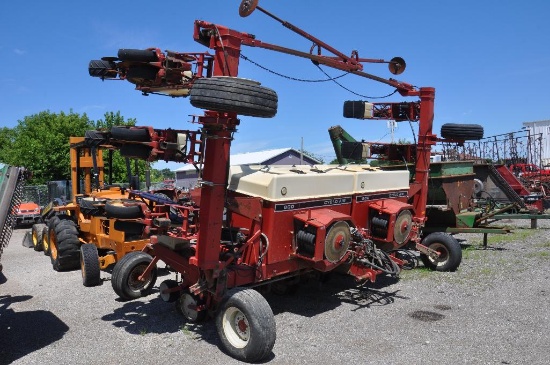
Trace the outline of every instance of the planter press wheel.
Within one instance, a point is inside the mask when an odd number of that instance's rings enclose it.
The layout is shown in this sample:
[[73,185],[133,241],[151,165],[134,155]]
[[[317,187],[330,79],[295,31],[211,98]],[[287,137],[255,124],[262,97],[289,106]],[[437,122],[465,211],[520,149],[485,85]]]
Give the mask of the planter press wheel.
[[178,291],[171,291],[165,292],[165,290],[173,289],[174,288],[178,287],[178,283],[176,280],[168,279],[169,280],[164,280],[159,286],[159,294],[161,299],[165,302],[174,302],[178,299],[179,293]]
[[325,240],[325,256],[328,261],[332,263],[339,262],[344,256],[349,247],[349,245],[351,238],[351,234],[349,225],[344,221],[340,221],[333,224],[328,231]]
[[32,234],[31,232],[33,248],[36,251],[42,251],[43,249],[43,239],[42,237],[44,229],[46,225],[42,223],[37,223],[39,224],[34,224],[32,227]]
[[448,271],[452,272],[457,270],[461,262],[462,256],[462,251],[459,243],[454,237],[442,232],[435,232],[430,234],[423,239],[422,244],[433,250],[437,251],[440,255],[437,261],[424,254],[420,255],[422,261],[426,267],[436,271]]
[[99,254],[96,246],[90,243],[81,245],[81,254],[80,261],[82,278],[84,286],[91,287],[99,285],[101,281],[100,274]]
[[186,319],[189,323],[197,323],[202,321],[206,318],[207,312],[206,310],[197,310],[196,308],[205,303],[199,297],[191,293],[186,288],[181,294],[179,298],[177,299],[176,308]]
[[125,300],[130,300],[139,298],[150,294],[156,281],[157,275],[157,269],[155,265],[149,276],[142,281],[138,279],[144,272],[152,260],[152,256],[140,251],[134,251],[125,255],[115,266],[112,273],[111,282],[114,291],[121,298]]
[[229,291],[227,295],[221,303],[216,319],[216,328],[221,340],[222,346],[229,355],[239,360],[249,362],[259,361],[266,358],[271,352],[275,342],[276,336],[276,327],[273,313],[268,303],[257,291],[250,289],[237,288]]

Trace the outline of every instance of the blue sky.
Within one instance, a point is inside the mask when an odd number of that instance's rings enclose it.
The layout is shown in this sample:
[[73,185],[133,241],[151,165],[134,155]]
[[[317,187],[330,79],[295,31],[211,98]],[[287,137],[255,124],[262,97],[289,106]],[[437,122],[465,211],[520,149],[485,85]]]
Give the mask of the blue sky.
[[[550,2],[545,0],[384,1],[364,0],[333,1],[261,0],[259,5],[347,54],[356,49],[362,58],[389,59],[398,55],[407,61],[407,70],[395,78],[419,86],[436,87],[434,132],[438,133],[443,123],[474,123],[483,125],[486,136],[519,130],[524,122],[550,119]],[[189,115],[202,113],[190,105],[188,100],[155,96],[143,97],[129,82],[100,80],[88,76],[87,68],[89,60],[116,55],[119,48],[139,48],[156,47],[183,52],[201,52],[207,50],[192,39],[193,20],[201,19],[253,34],[260,40],[308,52],[311,44],[258,11],[245,18],[238,16],[239,0],[179,1],[50,1],[2,1],[0,5],[0,84],[0,126],[12,127],[25,117],[42,111],[86,113],[93,120],[102,119],[105,112],[118,111],[126,118],[136,118],[139,125],[151,125],[158,128],[197,129],[196,125],[189,124]],[[339,123],[355,138],[371,141],[391,141],[386,121],[366,121],[342,118],[343,101],[361,99],[331,82],[310,84],[292,81],[270,74],[242,60],[238,76],[254,79],[279,92],[279,107],[277,117],[269,119],[243,117],[231,150],[236,153],[283,147],[299,148],[303,137],[305,149],[330,161],[334,156],[327,129]],[[326,78],[310,61],[266,50],[244,47],[242,53],[261,65],[292,77],[308,79]],[[348,75],[338,80],[346,87],[362,95],[381,96],[394,91],[391,87],[353,75]],[[365,71],[386,78],[391,77],[385,65],[365,63]],[[409,124],[399,124],[393,138],[413,140]],[[395,95],[384,101],[412,101]],[[324,67],[331,76],[341,75],[340,71]]]

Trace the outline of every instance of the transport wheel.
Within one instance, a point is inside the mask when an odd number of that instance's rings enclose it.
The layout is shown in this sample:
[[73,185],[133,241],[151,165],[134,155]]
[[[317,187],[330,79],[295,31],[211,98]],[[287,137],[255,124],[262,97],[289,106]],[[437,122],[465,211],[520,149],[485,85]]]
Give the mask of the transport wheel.
[[31,233],[32,237],[33,249],[36,251],[42,251],[43,249],[42,237],[44,228],[46,227],[46,225],[41,223],[33,224]]
[[111,78],[116,78],[117,74],[116,68],[116,64],[112,61],[98,60],[91,60],[88,67],[90,77],[91,75],[92,77]]
[[111,128],[111,134],[113,139],[119,140],[130,141],[143,142],[147,142],[151,141],[151,137],[149,133],[148,129],[142,128],[138,128],[127,126],[116,126]]
[[190,104],[198,108],[222,112],[235,112],[241,115],[249,116],[270,118],[276,115],[278,103],[278,97],[274,90],[261,86],[255,81],[231,77],[213,77],[209,78],[201,78],[195,81],[190,91]]
[[176,307],[177,311],[181,313],[185,317],[188,322],[193,323],[197,323],[202,321],[206,318],[207,312],[206,310],[197,310],[197,307],[205,303],[197,296],[191,293],[186,288],[181,294],[177,300]]
[[172,289],[178,287],[178,282],[175,280],[170,279],[162,282],[159,286],[159,294],[161,299],[165,302],[175,302],[178,298],[180,293],[177,291],[163,292],[168,289]]
[[124,300],[130,300],[139,298],[148,295],[151,291],[156,281],[157,275],[157,269],[155,265],[150,275],[142,281],[138,279],[143,273],[152,260],[152,256],[140,251],[135,251],[127,254],[117,263],[113,269],[111,281],[112,286],[116,294]]
[[153,50],[129,49],[119,49],[117,56],[121,61],[144,62],[154,62],[158,61],[157,53]]
[[45,225],[42,232],[42,241],[43,251],[44,255],[48,256],[50,255],[49,242],[48,226]]
[[270,354],[275,342],[276,336],[276,327],[273,313],[268,303],[257,291],[250,289],[237,288],[230,291],[221,303],[216,319],[216,328],[221,340],[222,345],[229,355],[239,360],[249,362],[260,361]]
[[100,271],[99,256],[97,248],[94,244],[82,244],[80,251],[80,264],[82,277],[83,281],[83,285],[87,287],[91,287],[99,285],[101,281],[100,275]]
[[111,201],[107,201],[105,206],[105,210],[108,217],[123,219],[131,219],[142,218],[143,214],[140,205],[130,205],[128,206],[124,205],[123,201],[119,200],[113,200]]
[[477,124],[460,124],[448,123],[442,125],[441,130],[441,137],[449,139],[472,140],[478,140],[483,138],[484,130],[482,126]]
[[453,272],[457,270],[461,262],[462,256],[462,251],[459,243],[454,237],[442,232],[435,232],[430,234],[423,239],[422,244],[436,251],[440,254],[438,261],[434,260],[428,256],[423,254],[420,255],[425,266],[433,270],[440,271],[448,271]]
[[82,198],[79,202],[80,211],[85,215],[96,216],[101,216],[105,213],[104,206],[105,202],[106,204],[106,199],[95,199],[91,197],[85,197],[87,198]]
[[80,247],[81,243],[78,237],[78,231],[74,222],[70,220],[65,219],[63,220],[59,220],[49,231],[49,240],[50,258],[54,270],[59,271],[73,270],[78,268],[80,263]]

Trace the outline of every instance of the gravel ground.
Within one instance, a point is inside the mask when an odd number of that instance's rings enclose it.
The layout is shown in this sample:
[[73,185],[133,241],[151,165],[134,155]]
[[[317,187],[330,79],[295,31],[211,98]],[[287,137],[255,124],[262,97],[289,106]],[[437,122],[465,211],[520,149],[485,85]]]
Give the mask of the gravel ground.
[[[264,362],[271,364],[535,364],[547,364],[550,345],[550,222],[540,221],[538,230],[531,230],[529,221],[500,221],[515,228],[513,234],[489,236],[489,248],[482,250],[481,235],[459,235],[463,248],[463,263],[456,273],[436,273],[420,268],[402,273],[400,280],[382,280],[367,288],[358,287],[351,278],[336,276],[324,284],[314,281],[303,283],[296,294],[284,296],[265,295],[276,315],[277,339],[272,356]],[[118,300],[110,285],[108,273],[102,272],[103,283],[100,287],[87,288],[82,285],[79,271],[58,273],[52,270],[49,258],[20,244],[27,229],[17,229],[2,257],[4,279],[0,285],[0,364],[146,364],[176,362],[188,364],[235,364],[240,363],[221,352],[213,320],[200,325],[187,325],[172,304],[162,302],[156,292],[137,301],[123,302]],[[156,283],[171,277],[166,273]]]

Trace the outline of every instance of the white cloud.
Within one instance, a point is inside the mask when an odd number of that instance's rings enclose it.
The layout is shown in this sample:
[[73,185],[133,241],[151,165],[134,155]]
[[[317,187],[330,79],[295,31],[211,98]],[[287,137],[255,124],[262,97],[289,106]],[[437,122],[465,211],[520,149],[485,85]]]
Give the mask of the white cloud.
[[27,52],[24,50],[22,50],[17,48],[13,50],[14,53],[21,56],[21,55],[25,55]]

